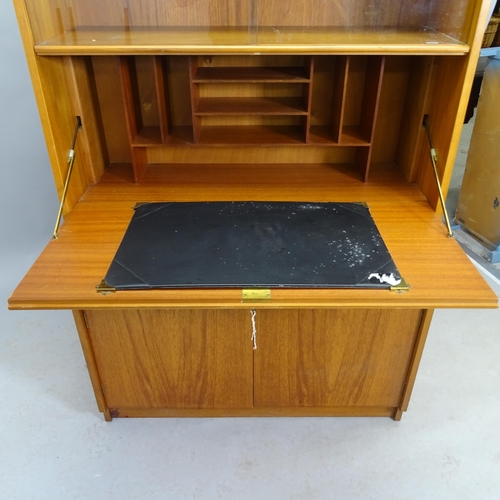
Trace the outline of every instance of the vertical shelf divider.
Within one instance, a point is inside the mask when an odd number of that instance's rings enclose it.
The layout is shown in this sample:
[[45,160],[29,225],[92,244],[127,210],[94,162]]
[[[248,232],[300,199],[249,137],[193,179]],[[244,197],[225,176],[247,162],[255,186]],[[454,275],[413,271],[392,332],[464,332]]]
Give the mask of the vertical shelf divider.
[[139,183],[146,169],[148,164],[147,149],[146,147],[132,147],[132,162],[133,166],[134,178],[135,183]]
[[360,123],[360,128],[363,136],[370,146],[368,147],[357,148],[356,157],[356,164],[361,174],[363,181],[366,182],[368,178],[375,128],[381,92],[385,62],[385,56],[372,56],[368,57],[365,80],[364,93]]
[[199,139],[201,131],[201,118],[196,114],[196,110],[199,102],[200,96],[200,89],[198,84],[194,83],[196,73],[198,66],[198,61],[197,56],[189,56],[189,80],[190,84],[191,104],[192,121],[193,131],[193,139],[195,144],[199,143]]
[[170,133],[170,127],[168,115],[168,105],[169,101],[168,88],[166,74],[165,59],[160,56],[154,56],[154,71],[155,85],[157,97],[159,121],[161,137],[161,140],[163,144],[167,143]]
[[350,56],[337,56],[335,64],[335,76],[333,94],[332,119],[331,122],[333,137],[335,142],[340,143],[342,134],[346,98],[348,79]]
[[134,59],[132,56],[122,56],[120,59],[120,74],[125,113],[126,125],[132,157],[132,164],[135,183],[139,182],[147,166],[147,152],[145,148],[135,147],[134,142],[142,126],[142,119],[139,104],[139,100],[136,71]]
[[307,110],[307,115],[302,118],[302,124],[304,140],[306,144],[309,143],[310,128],[312,107],[313,78],[314,72],[314,56],[306,56],[304,63],[304,66],[307,73],[309,82],[303,85],[303,101],[304,105]]

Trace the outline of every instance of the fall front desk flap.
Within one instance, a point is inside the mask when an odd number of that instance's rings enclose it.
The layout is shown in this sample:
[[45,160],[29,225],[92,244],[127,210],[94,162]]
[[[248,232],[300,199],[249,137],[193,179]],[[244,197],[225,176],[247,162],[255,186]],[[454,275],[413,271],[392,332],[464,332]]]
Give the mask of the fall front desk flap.
[[106,284],[119,290],[166,288],[202,288],[251,287],[324,288],[389,288],[402,280],[366,204],[360,203],[253,202],[174,202],[138,204],[128,228],[105,277]]

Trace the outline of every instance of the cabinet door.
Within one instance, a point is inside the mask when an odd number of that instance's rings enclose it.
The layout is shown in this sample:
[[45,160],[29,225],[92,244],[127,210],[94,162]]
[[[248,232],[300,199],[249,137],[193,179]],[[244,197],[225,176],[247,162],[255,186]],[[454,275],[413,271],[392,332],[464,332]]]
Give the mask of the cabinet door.
[[108,311],[86,311],[89,334],[108,408],[170,408],[175,409],[248,408],[252,407],[252,355],[251,330],[248,311],[224,310],[108,310]]
[[325,407],[374,406],[397,407],[400,401],[422,315],[422,310],[340,310],[260,310],[257,314],[257,336],[258,348],[255,352],[254,364],[255,381],[254,406],[259,407]]

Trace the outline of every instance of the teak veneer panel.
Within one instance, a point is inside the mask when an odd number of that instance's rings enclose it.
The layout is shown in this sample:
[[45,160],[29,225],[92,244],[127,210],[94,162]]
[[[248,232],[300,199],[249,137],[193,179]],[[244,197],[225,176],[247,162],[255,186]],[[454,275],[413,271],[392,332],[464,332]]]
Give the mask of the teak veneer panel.
[[307,310],[273,310],[257,311],[258,348],[255,352],[255,406],[266,407],[314,407],[399,406],[422,315],[421,310],[363,310],[359,309]]
[[290,97],[242,97],[238,98],[226,97],[205,97],[199,99],[194,113],[197,115],[306,115],[308,110],[304,107],[302,99]]
[[259,147],[289,145],[302,146],[306,145],[301,127],[297,126],[275,125],[262,126],[254,125],[249,126],[243,125],[218,125],[214,126],[201,126],[198,144],[203,145],[235,146],[248,145],[253,145]]
[[236,67],[198,67],[193,79],[193,83],[306,83],[311,81],[303,68],[293,67]]
[[253,404],[253,376],[250,316],[247,310],[126,310],[96,311],[85,311],[88,327],[88,334],[93,350],[107,406],[111,408],[163,408],[180,409],[251,408]]
[[352,166],[316,164],[228,165],[158,165],[147,169],[140,185],[132,183],[130,168],[116,167],[106,172],[100,183],[88,190],[61,227],[58,240],[51,241],[10,299],[9,306],[13,309],[66,309],[125,307],[236,307],[248,307],[241,299],[241,291],[224,289],[206,290],[171,290],[123,291],[104,296],[97,293],[95,287],[103,278],[132,216],[132,208],[137,202],[170,201],[306,201],[367,202],[381,234],[400,271],[411,286],[411,291],[401,294],[378,290],[272,290],[272,300],[260,307],[365,307],[372,308],[497,307],[498,299],[454,240],[447,238],[445,228],[417,188],[407,183],[392,165],[374,165],[369,183],[361,183]]

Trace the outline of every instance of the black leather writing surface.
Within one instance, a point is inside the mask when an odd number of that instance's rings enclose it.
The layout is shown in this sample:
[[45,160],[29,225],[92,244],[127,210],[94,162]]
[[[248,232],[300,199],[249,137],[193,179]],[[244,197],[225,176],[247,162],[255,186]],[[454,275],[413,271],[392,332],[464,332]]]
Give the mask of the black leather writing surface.
[[249,288],[253,287],[332,288],[389,288],[389,284],[381,281],[381,275],[390,276],[392,280],[400,281],[400,275],[366,206],[355,203],[237,202],[195,202],[191,203],[149,203],[138,206],[105,278],[107,284],[119,290],[124,289],[231,287]]

